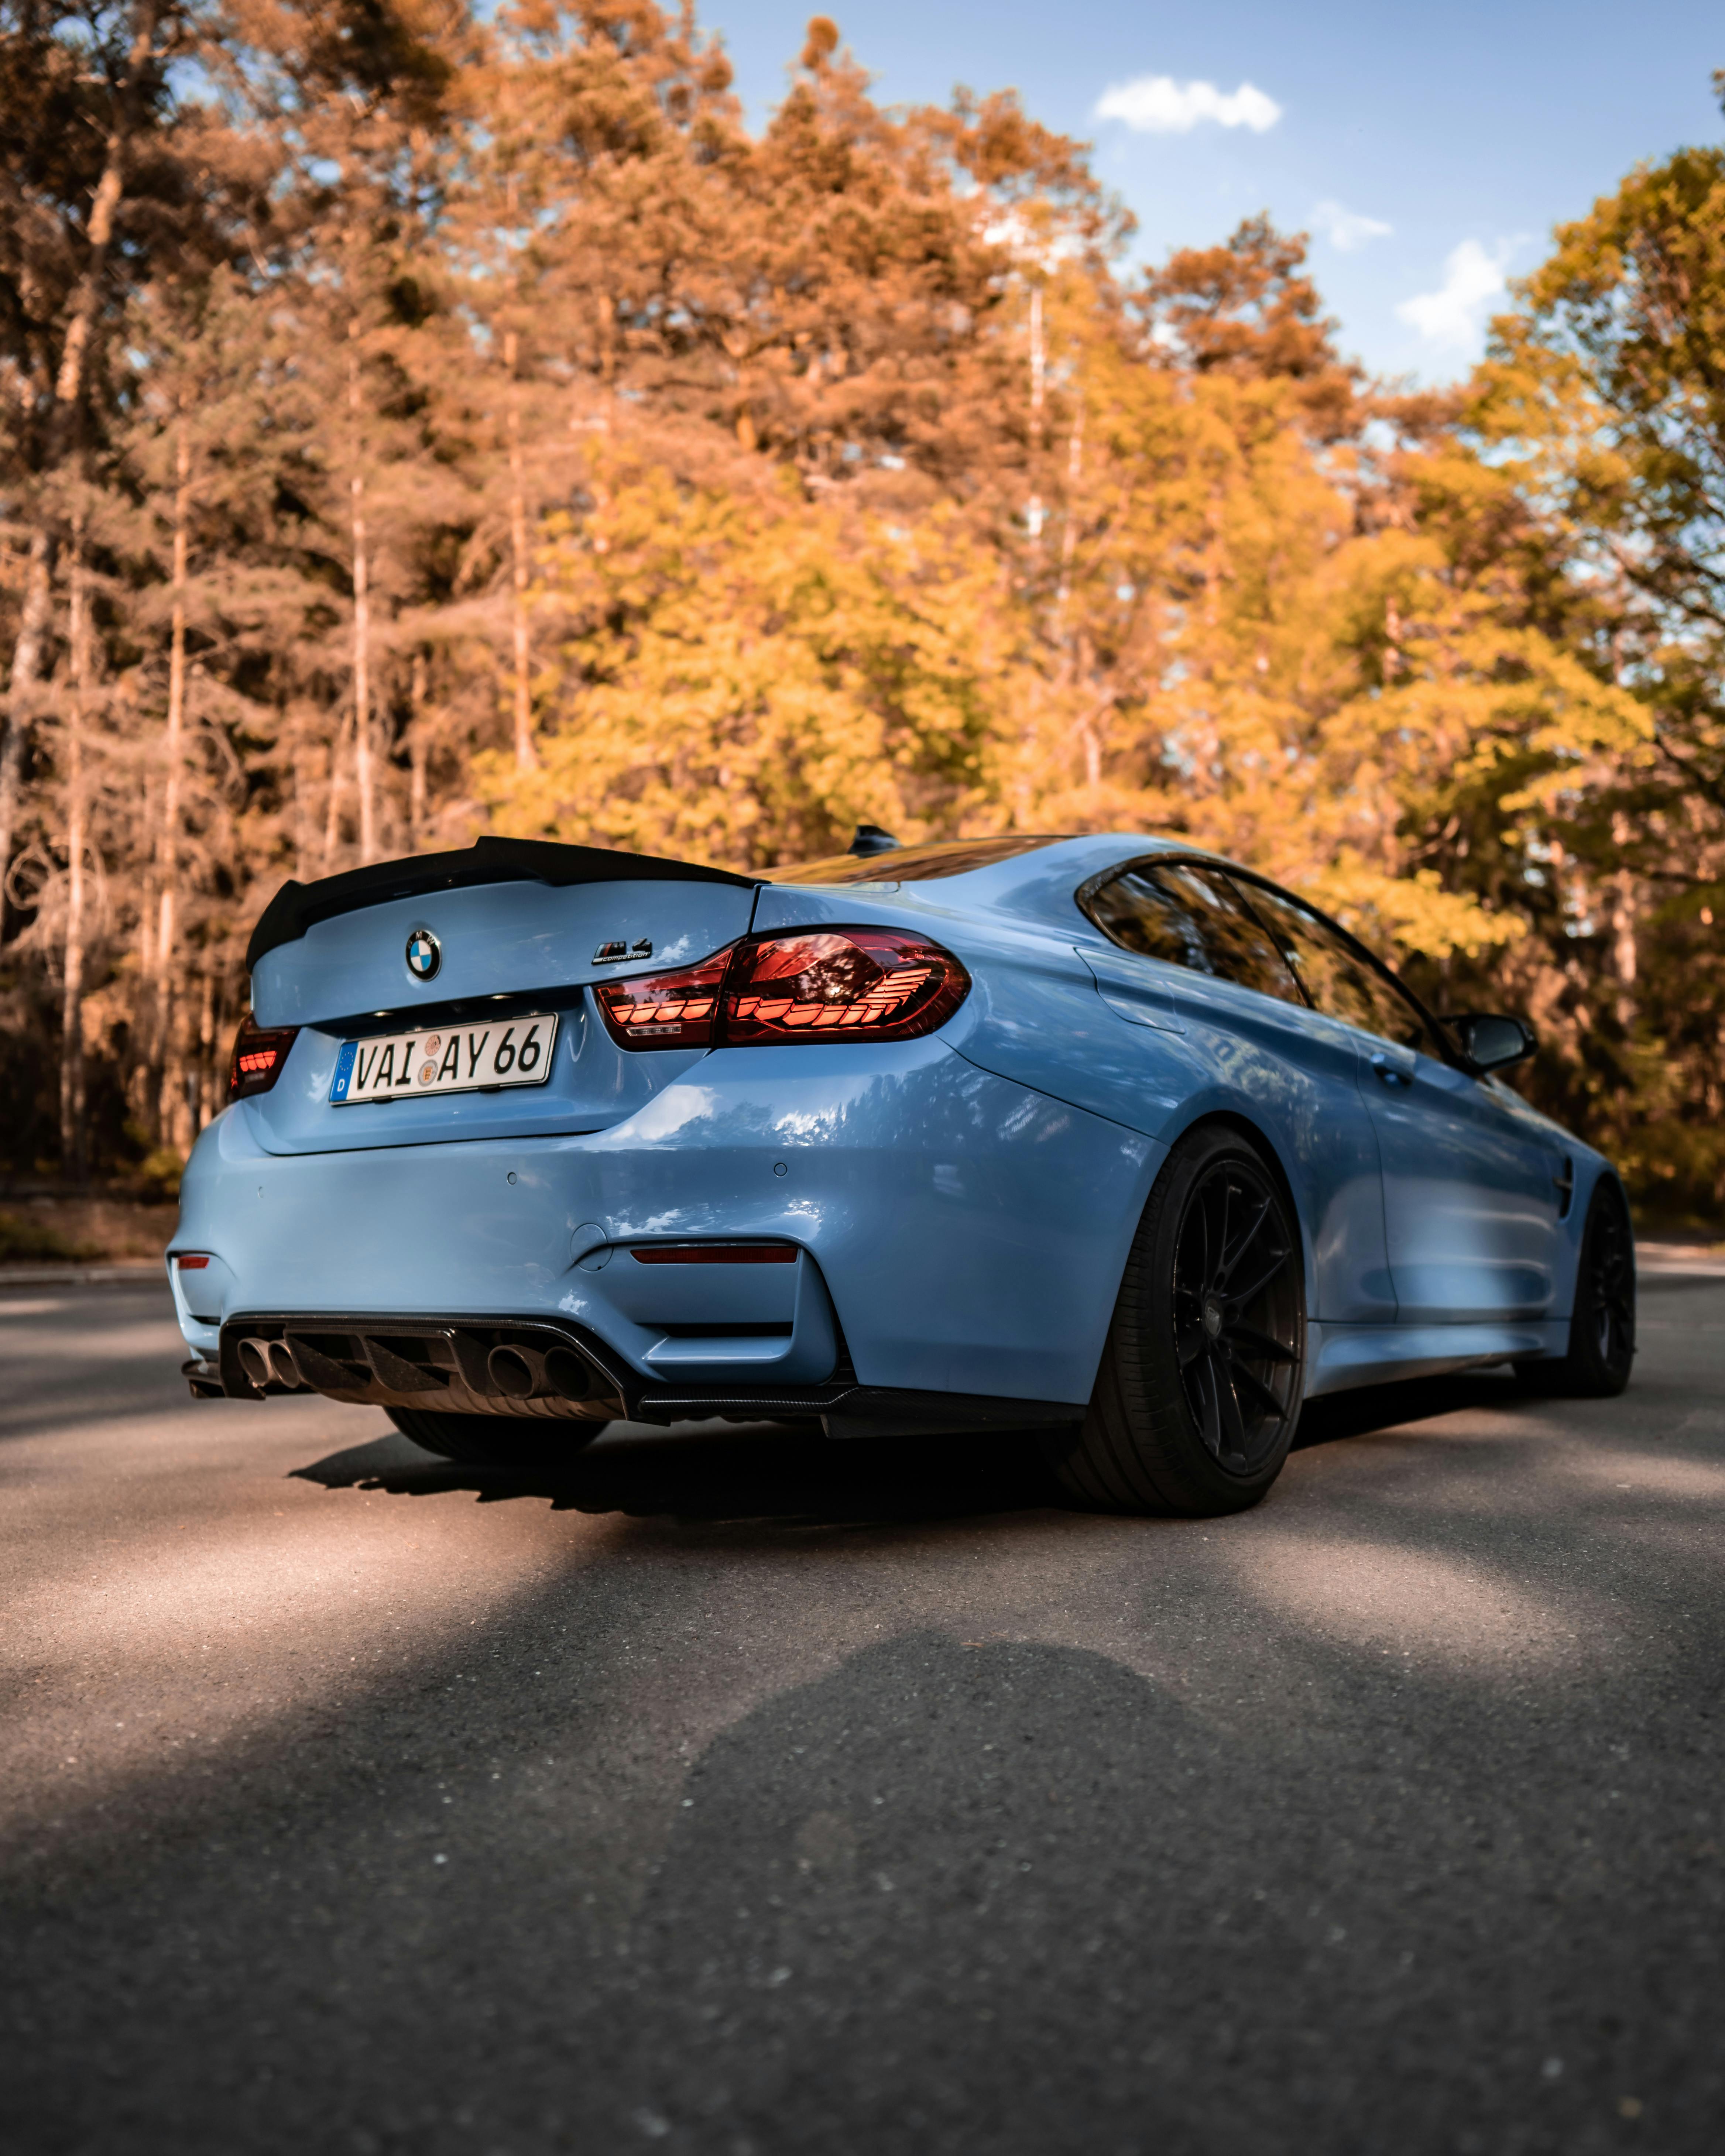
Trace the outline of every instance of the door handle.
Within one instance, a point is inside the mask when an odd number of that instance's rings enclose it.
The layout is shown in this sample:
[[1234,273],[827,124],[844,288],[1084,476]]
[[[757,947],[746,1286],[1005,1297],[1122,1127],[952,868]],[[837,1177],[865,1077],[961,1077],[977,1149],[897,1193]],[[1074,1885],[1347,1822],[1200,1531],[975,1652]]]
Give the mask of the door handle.
[[1384,1054],[1373,1054],[1370,1058],[1371,1067],[1379,1081],[1393,1088],[1404,1088],[1412,1085],[1414,1075],[1412,1069],[1401,1066]]

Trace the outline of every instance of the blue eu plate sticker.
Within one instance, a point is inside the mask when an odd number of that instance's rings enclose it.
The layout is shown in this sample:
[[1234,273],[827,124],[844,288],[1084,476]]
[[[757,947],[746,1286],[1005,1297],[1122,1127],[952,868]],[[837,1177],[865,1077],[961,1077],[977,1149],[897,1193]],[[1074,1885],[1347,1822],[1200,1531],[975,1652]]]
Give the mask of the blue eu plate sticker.
[[341,1101],[347,1098],[353,1070],[358,1043],[350,1040],[343,1044],[340,1051],[330,1097],[332,1101]]

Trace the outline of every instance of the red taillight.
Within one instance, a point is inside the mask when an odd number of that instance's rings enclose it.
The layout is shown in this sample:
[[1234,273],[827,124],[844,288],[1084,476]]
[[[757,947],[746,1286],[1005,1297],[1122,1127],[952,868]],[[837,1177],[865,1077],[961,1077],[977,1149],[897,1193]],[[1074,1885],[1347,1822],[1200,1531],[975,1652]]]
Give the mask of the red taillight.
[[269,1091],[276,1081],[299,1028],[259,1029],[249,1013],[243,1019],[235,1039],[230,1060],[228,1096],[230,1102]]
[[794,1264],[798,1254],[796,1245],[768,1243],[742,1244],[669,1243],[634,1248],[631,1254],[636,1262],[645,1265],[742,1265]]
[[727,947],[694,967],[676,972],[605,982],[596,988],[596,994],[608,1029],[619,1045],[632,1049],[710,1046],[714,1043],[714,1021],[726,970],[734,947]]
[[970,978],[953,954],[925,938],[883,928],[802,929],[744,940],[683,971],[605,982],[595,992],[612,1036],[624,1048],[706,1047],[857,1039],[896,1041],[931,1033],[952,1014],[969,992]]
[[799,930],[739,945],[724,988],[724,1045],[861,1039],[892,1041],[917,1037],[936,1029],[956,1011],[969,991],[969,977],[958,960],[937,943],[901,932],[871,927]]
[[210,1260],[208,1254],[177,1253],[174,1261],[178,1270],[183,1271],[199,1270],[208,1268]]

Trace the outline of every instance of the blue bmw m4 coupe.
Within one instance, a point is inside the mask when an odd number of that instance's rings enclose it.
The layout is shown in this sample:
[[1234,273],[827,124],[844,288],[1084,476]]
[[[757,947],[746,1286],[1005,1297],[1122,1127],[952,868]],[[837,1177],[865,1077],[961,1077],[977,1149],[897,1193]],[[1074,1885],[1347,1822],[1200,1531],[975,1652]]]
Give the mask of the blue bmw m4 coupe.
[[1623,1188],[1608,1162],[1527,1105],[1497,1074],[1532,1051],[1526,1025],[1496,1014],[1435,1017],[1363,946],[1295,896],[1180,842],[1144,836],[1014,837],[903,848],[865,826],[850,855],[758,877],[583,847],[502,839],[282,888],[251,938],[252,1009],[234,1046],[228,1107],[203,1133],[186,1172],[169,1268],[196,1394],[249,1399],[302,1391],[380,1407],[416,1443],[475,1465],[550,1470],[614,1419],[791,1419],[829,1435],[1032,1430],[1071,1496],[1120,1511],[1217,1515],[1256,1502],[1279,1473],[1307,1399],[1375,1381],[1507,1362],[1548,1388],[1604,1395],[1624,1388],[1635,1351],[1634,1249]]

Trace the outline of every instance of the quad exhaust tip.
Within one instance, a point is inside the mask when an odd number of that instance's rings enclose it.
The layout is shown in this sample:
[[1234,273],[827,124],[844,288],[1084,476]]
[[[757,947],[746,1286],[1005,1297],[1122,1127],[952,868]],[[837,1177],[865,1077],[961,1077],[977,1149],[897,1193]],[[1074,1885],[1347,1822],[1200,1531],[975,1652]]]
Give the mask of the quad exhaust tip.
[[[590,1400],[603,1383],[603,1374],[573,1348],[554,1344],[544,1349],[526,1342],[501,1342],[485,1355],[484,1368],[492,1394],[514,1402],[556,1399],[574,1403]],[[235,1352],[240,1371],[248,1383],[260,1391],[272,1386],[294,1391],[347,1388],[352,1366],[333,1364],[320,1351],[301,1342],[298,1356],[292,1340],[249,1335],[239,1340]],[[378,1382],[394,1389],[418,1383],[418,1367],[402,1362],[385,1342],[362,1335],[359,1343]]]
[[542,1353],[528,1347],[506,1344],[490,1349],[485,1368],[494,1386],[506,1397],[521,1399],[552,1395],[576,1401],[588,1398],[593,1389],[594,1372],[583,1358],[567,1348],[555,1348]]
[[544,1356],[544,1375],[552,1389],[566,1399],[578,1400],[589,1397],[594,1390],[598,1373],[590,1363],[570,1349],[555,1347]]
[[250,1383],[260,1389],[272,1382],[295,1390],[308,1389],[287,1342],[248,1337],[239,1343],[238,1356],[242,1371]]
[[511,1398],[530,1398],[536,1389],[535,1373],[526,1354],[516,1347],[501,1346],[491,1349],[487,1358],[487,1372],[498,1391]]

